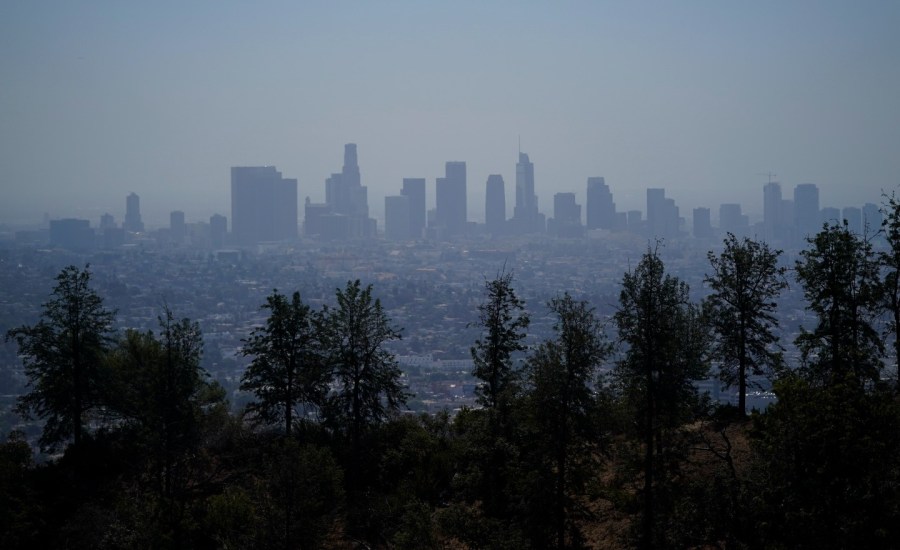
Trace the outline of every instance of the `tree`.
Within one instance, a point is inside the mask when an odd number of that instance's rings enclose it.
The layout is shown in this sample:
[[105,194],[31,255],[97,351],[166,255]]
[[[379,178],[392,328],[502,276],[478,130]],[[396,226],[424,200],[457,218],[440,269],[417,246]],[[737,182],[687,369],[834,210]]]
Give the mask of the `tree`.
[[176,321],[171,310],[167,306],[159,319],[159,334],[129,330],[116,348],[109,353],[110,374],[115,378],[115,390],[107,402],[112,412],[128,427],[132,428],[133,441],[143,447],[155,489],[161,497],[171,498],[185,482],[181,463],[184,456],[191,448],[199,445],[202,418],[207,408],[224,403],[224,395],[217,387],[207,381],[207,374],[200,364],[203,342],[199,324],[186,318]]
[[635,269],[627,272],[623,277],[619,308],[614,316],[620,341],[627,346],[624,357],[616,364],[616,376],[627,400],[635,409],[637,430],[643,442],[643,504],[641,527],[641,547],[654,547],[665,545],[659,538],[657,519],[658,505],[656,496],[675,457],[673,435],[690,416],[691,406],[696,399],[696,390],[691,381],[705,377],[707,367],[704,356],[707,340],[706,332],[698,308],[689,301],[687,284],[666,273],[663,263],[656,251],[648,249]]
[[704,278],[713,291],[707,300],[712,326],[716,336],[713,347],[716,358],[722,363],[719,374],[722,381],[730,386],[738,385],[738,409],[741,415],[745,414],[748,374],[762,375],[766,368],[776,370],[783,361],[774,331],[779,326],[774,314],[777,307],[775,300],[781,290],[786,289],[785,268],[777,265],[780,252],[769,249],[768,245],[746,238],[740,241],[730,232],[724,241],[725,247],[719,257],[709,251],[708,258],[714,273]]
[[[881,267],[884,271],[879,294],[881,307],[886,311],[889,316],[887,327],[887,331],[893,338],[894,364],[900,365],[900,201],[894,192],[886,198],[886,203],[882,205],[883,220],[881,230],[887,243],[887,249],[879,253],[878,257]],[[897,371],[897,389],[900,390],[900,366]]]
[[74,266],[67,266],[58,275],[51,299],[43,305],[41,318],[36,325],[19,327],[9,331],[6,338],[16,340],[28,380],[29,392],[18,399],[17,411],[26,418],[38,417],[46,420],[40,441],[42,449],[52,449],[71,438],[77,448],[85,434],[86,415],[98,408],[102,401],[101,388],[102,384],[101,361],[108,345],[114,313],[105,309],[101,298],[90,286],[89,265],[82,270]]
[[[528,360],[530,388],[528,399],[528,410],[533,412],[533,423],[537,436],[532,447],[540,456],[540,471],[553,472],[552,495],[542,508],[551,512],[542,519],[552,522],[557,548],[565,548],[567,533],[570,540],[578,539],[578,531],[571,519],[573,505],[569,492],[577,479],[583,479],[583,475],[572,476],[572,470],[584,475],[593,461],[597,439],[592,420],[592,412],[596,406],[594,391],[599,367],[612,349],[605,341],[601,325],[592,308],[585,301],[576,301],[566,292],[562,297],[553,298],[548,305],[557,318],[554,327],[556,337],[542,343]],[[542,547],[550,541],[540,541]]]
[[304,407],[319,407],[323,402],[328,382],[321,355],[313,314],[308,305],[302,303],[299,292],[295,292],[290,301],[275,289],[262,307],[270,312],[265,325],[254,330],[245,343],[243,354],[253,358],[242,378],[240,390],[253,392],[257,400],[247,405],[247,411],[264,423],[282,423],[286,437],[291,435],[295,414],[302,413]]
[[475,391],[479,403],[493,413],[498,413],[502,424],[508,412],[509,401],[517,388],[520,374],[514,367],[513,358],[514,354],[525,350],[524,340],[530,319],[524,308],[524,302],[518,298],[512,286],[513,277],[512,273],[501,270],[495,279],[485,282],[486,300],[478,306],[479,316],[478,324],[483,330],[483,335],[470,350],[474,365],[473,375],[482,382]]
[[323,310],[320,330],[328,355],[326,359],[336,387],[327,399],[326,408],[331,421],[348,433],[355,448],[363,432],[370,426],[380,424],[405,404],[407,397],[401,381],[401,372],[392,353],[385,348],[385,344],[401,337],[400,331],[393,326],[377,298],[373,300],[371,284],[362,289],[360,281],[348,282],[345,289],[336,291],[337,306],[333,309],[326,306]]
[[796,262],[796,275],[804,290],[807,306],[819,318],[813,331],[803,330],[796,340],[804,364],[803,371],[807,378],[827,385],[849,377],[860,384],[877,381],[882,365],[880,359],[883,349],[883,344],[874,324],[878,311],[879,283],[879,267],[873,256],[870,243],[851,232],[846,223],[842,225],[825,225],[820,233],[809,239],[810,248],[801,252],[801,259]]

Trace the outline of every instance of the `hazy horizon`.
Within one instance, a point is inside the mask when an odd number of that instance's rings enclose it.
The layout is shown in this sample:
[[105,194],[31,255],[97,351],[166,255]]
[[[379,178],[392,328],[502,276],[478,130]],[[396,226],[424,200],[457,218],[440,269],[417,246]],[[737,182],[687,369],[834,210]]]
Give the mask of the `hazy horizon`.
[[357,143],[363,184],[369,187],[369,210],[379,218],[386,195],[398,194],[403,177],[426,177],[429,207],[434,202],[434,182],[450,159],[467,161],[469,220],[483,220],[484,185],[489,173],[504,176],[508,206],[513,198],[518,144],[532,159],[541,209],[550,214],[554,192],[572,191],[583,206],[587,177],[605,176],[619,210],[644,209],[646,187],[664,187],[688,218],[693,207],[709,206],[715,219],[720,203],[739,202],[752,218],[762,211],[762,188],[772,170],[788,199],[795,185],[810,181],[820,187],[821,206],[859,206],[900,185],[900,63],[900,4],[888,2],[822,2],[690,3],[496,3],[458,2],[436,5],[407,2],[357,3],[115,3],[13,2],[0,7],[0,170],[3,192],[0,221],[37,222],[45,211],[53,217],[84,217],[95,225],[104,211],[122,221],[128,192],[140,194],[143,218],[150,225],[166,224],[170,210],[184,210],[188,222],[204,219],[214,212],[230,215],[229,168],[238,165],[274,165],[287,177],[298,179],[301,217],[303,199],[324,200],[324,179],[341,168],[344,143]]

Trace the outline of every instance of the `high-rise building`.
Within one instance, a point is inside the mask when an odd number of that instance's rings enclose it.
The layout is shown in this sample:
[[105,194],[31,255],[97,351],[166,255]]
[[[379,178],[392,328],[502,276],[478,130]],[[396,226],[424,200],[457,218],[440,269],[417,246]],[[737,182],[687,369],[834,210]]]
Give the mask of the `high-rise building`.
[[647,188],[647,203],[646,234],[650,239],[673,237],[679,234],[681,222],[679,210],[673,199],[665,197],[665,190],[661,188]]
[[811,183],[806,183],[797,185],[794,190],[793,213],[796,236],[799,242],[803,242],[808,237],[813,236],[818,233],[821,228],[821,215],[819,207],[819,191],[816,185]]
[[385,238],[392,240],[407,240],[411,238],[410,228],[410,202],[408,197],[403,195],[385,196]]
[[404,178],[401,194],[409,199],[409,210],[410,236],[415,239],[422,238],[426,225],[426,182],[425,178]]
[[554,194],[554,216],[552,220],[547,223],[549,233],[560,237],[578,237],[583,235],[583,227],[581,223],[581,206],[576,203],[575,194],[570,192]]
[[862,209],[856,207],[845,207],[842,211],[842,218],[847,223],[849,230],[858,235],[863,235]]
[[375,235],[375,221],[369,217],[367,198],[367,187],[361,185],[361,179],[357,156],[357,147],[355,143],[345,144],[342,171],[331,175],[326,181],[326,202],[329,206],[332,213],[345,217],[342,223],[347,223],[347,236],[352,237],[371,237]]
[[110,213],[105,213],[101,216],[99,228],[102,230],[117,228],[114,217]]
[[504,234],[506,227],[506,216],[505,185],[502,176],[497,174],[493,174],[488,177],[486,184],[485,209],[485,224],[487,232],[494,236]]
[[210,242],[212,248],[217,249],[224,247],[227,231],[227,218],[219,214],[214,214],[209,218]]
[[72,250],[85,250],[95,247],[95,234],[88,221],[83,219],[70,219],[49,220],[49,237],[50,245]]
[[719,226],[722,234],[729,233],[739,237],[745,236],[749,228],[749,223],[748,216],[742,214],[741,205],[736,203],[726,203],[720,205],[719,218]]
[[866,203],[862,208],[862,216],[863,230],[866,235],[874,235],[881,229],[882,221],[882,214],[878,205],[871,203]]
[[170,235],[173,241],[178,242],[184,240],[187,234],[187,230],[185,222],[185,215],[183,211],[172,211],[170,214]]
[[297,237],[298,218],[297,191],[297,180],[283,178],[281,173],[272,166],[262,167],[231,167],[231,189],[232,233],[233,241],[239,245],[252,245],[263,242],[291,240]]
[[771,244],[786,237],[786,220],[783,219],[782,193],[780,183],[771,181],[764,186],[764,210],[763,214],[764,234],[764,239]]
[[833,207],[825,207],[821,209],[821,216],[817,231],[821,229],[824,224],[833,225],[842,225],[842,218],[840,209]]
[[144,225],[141,220],[140,207],[140,199],[138,195],[132,192],[126,198],[126,214],[124,220],[123,227],[126,231],[134,233],[139,233],[144,231]]
[[545,217],[539,213],[537,196],[535,194],[534,166],[527,154],[519,152],[519,157],[516,166],[516,201],[511,222],[514,232],[518,234],[540,233],[545,231]]
[[707,239],[713,237],[710,215],[710,209],[703,207],[693,208],[693,234],[695,238],[702,239]]
[[586,225],[587,229],[614,229],[616,225],[616,206],[609,188],[605,183],[604,177],[589,177],[587,180],[586,215]]
[[459,161],[448,161],[445,166],[445,177],[437,178],[436,185],[436,203],[435,222],[439,235],[446,237],[461,235],[465,233],[467,221],[466,184],[466,163]]

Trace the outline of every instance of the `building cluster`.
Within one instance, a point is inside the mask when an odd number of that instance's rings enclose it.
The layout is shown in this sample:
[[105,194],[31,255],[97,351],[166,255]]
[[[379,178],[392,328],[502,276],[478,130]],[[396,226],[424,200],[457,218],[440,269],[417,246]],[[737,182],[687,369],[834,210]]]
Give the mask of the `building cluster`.
[[[302,225],[299,216],[297,179],[286,178],[273,166],[231,167],[231,227],[225,217],[217,214],[205,222],[187,224],[184,211],[171,212],[169,227],[154,232],[152,239],[167,244],[220,249],[224,247],[251,248],[295,241],[299,237],[326,242],[379,238],[395,241],[426,240],[451,241],[466,237],[492,238],[541,235],[564,238],[578,238],[604,232],[627,232],[651,239],[695,238],[712,239],[731,233],[740,236],[753,236],[784,247],[804,246],[805,238],[819,231],[824,223],[846,223],[855,233],[874,232],[882,223],[878,206],[871,203],[843,208],[820,208],[818,187],[808,182],[796,186],[790,199],[784,197],[780,183],[771,180],[763,187],[764,220],[752,223],[737,202],[719,205],[718,226],[714,226],[710,207],[693,208],[690,230],[676,203],[662,187],[646,189],[646,210],[617,211],[612,192],[603,177],[587,177],[585,214],[572,192],[560,192],[553,195],[552,217],[548,218],[540,211],[535,188],[534,165],[527,154],[519,151],[515,180],[515,202],[508,218],[505,183],[501,174],[489,174],[484,189],[484,224],[470,222],[467,210],[467,171],[465,161],[447,161],[444,175],[434,180],[434,208],[428,210],[429,187],[425,178],[404,178],[398,194],[385,196],[383,229],[369,214],[368,189],[362,183],[356,144],[345,144],[342,171],[331,174],[325,181],[325,203],[304,202]],[[113,248],[149,238],[141,218],[139,197],[132,192],[126,199],[126,211],[123,223],[118,225],[112,215],[104,213],[96,230],[84,219],[51,219],[47,236],[23,232],[22,241],[43,241],[66,249]]]

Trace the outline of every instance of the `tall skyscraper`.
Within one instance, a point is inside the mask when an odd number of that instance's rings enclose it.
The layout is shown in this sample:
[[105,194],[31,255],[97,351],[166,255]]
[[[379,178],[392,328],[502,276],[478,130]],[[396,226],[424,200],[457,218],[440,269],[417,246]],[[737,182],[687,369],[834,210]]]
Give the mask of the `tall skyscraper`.
[[467,221],[466,182],[466,163],[459,161],[448,161],[445,166],[445,177],[436,179],[436,225],[440,234],[447,237],[461,235],[465,233]]
[[227,218],[219,214],[214,214],[209,218],[210,238],[210,243],[213,249],[218,249],[224,247],[227,230]]
[[858,235],[863,235],[862,209],[856,207],[845,207],[842,211],[842,218],[848,225],[848,229]]
[[794,190],[794,226],[798,240],[801,244],[808,236],[813,236],[819,232],[821,228],[821,217],[819,203],[819,191],[816,185],[811,183],[807,183],[797,185]]
[[589,177],[587,180],[586,213],[586,225],[587,229],[614,229],[616,225],[616,206],[613,200],[612,194],[603,177]]
[[404,178],[401,194],[409,199],[409,210],[410,236],[415,239],[422,238],[426,224],[426,182],[425,178]]
[[749,221],[747,216],[742,213],[741,205],[736,203],[726,203],[720,205],[719,218],[719,226],[723,235],[727,232],[739,237],[745,236],[749,229]]
[[665,190],[662,188],[647,188],[647,236],[650,238],[664,238],[676,236],[679,232],[680,228],[680,219],[679,210],[673,199],[665,197]]
[[874,235],[881,229],[882,219],[882,214],[877,204],[867,203],[862,207],[862,218],[863,230],[866,235]]
[[544,216],[539,213],[537,196],[535,194],[534,166],[527,154],[520,152],[516,166],[516,202],[514,208],[512,221],[513,231],[518,234],[540,233],[546,230]]
[[554,215],[552,219],[547,221],[547,229],[549,234],[560,237],[573,238],[582,236],[584,228],[581,223],[581,206],[576,203],[575,194],[570,192],[564,192],[554,194]]
[[385,238],[392,240],[407,240],[411,238],[410,228],[410,202],[408,196],[398,195],[398,196],[385,196]]
[[170,214],[170,234],[173,241],[178,242],[183,241],[187,234],[185,220],[185,215],[183,211],[172,211]]
[[132,192],[126,198],[126,213],[123,224],[123,227],[126,231],[134,233],[139,233],[144,231],[144,225],[141,220],[140,207],[140,199],[138,195]]
[[702,239],[707,239],[712,237],[713,233],[711,225],[710,212],[710,208],[701,207],[693,209],[693,234],[695,238]]
[[782,203],[782,193],[780,183],[771,181],[764,186],[764,213],[763,211],[764,238],[767,242],[772,243],[785,237],[785,220],[782,219],[783,208]]
[[253,245],[261,242],[291,240],[296,238],[298,225],[297,180],[283,178],[281,173],[272,166],[263,167],[231,167],[231,186],[232,234],[234,242],[239,245]]
[[487,231],[494,236],[504,234],[506,226],[506,215],[505,186],[504,181],[501,175],[493,174],[488,177],[486,184],[485,209],[485,223]]
[[329,206],[332,213],[346,217],[345,221],[348,225],[346,234],[351,237],[374,237],[375,223],[369,216],[367,197],[367,187],[361,185],[361,179],[357,156],[357,147],[354,143],[345,144],[342,171],[331,175],[326,181],[326,202]]

